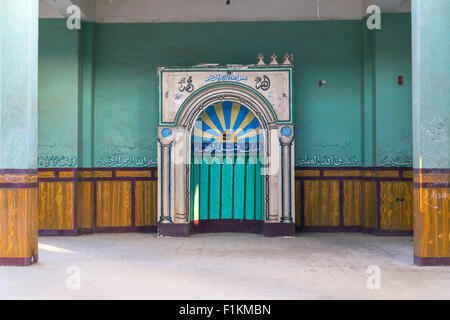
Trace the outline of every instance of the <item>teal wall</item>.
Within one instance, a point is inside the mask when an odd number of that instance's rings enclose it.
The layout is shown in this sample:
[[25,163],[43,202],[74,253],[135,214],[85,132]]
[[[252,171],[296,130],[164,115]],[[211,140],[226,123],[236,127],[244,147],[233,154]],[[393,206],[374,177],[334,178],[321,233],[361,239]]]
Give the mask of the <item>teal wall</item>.
[[[393,14],[382,17],[382,31],[368,31],[366,36],[361,21],[314,21],[280,22],[117,24],[84,25],[79,35],[78,51],[82,52],[80,79],[77,87],[75,67],[69,57],[76,52],[77,31],[67,31],[61,20],[41,20],[40,66],[49,66],[47,71],[40,70],[40,85],[45,82],[45,87],[40,89],[39,108],[40,124],[40,153],[64,155],[63,151],[44,151],[43,146],[71,140],[76,154],[78,135],[80,166],[156,166],[157,143],[156,132],[158,113],[158,93],[157,68],[161,66],[183,66],[206,62],[251,64],[256,62],[256,56],[260,51],[268,58],[274,51],[281,57],[285,52],[294,53],[294,120],[296,128],[296,164],[301,166],[368,165],[380,165],[385,156],[395,159],[400,151],[411,156],[411,70],[410,43],[403,39],[410,39],[409,14]],[[53,67],[61,73],[61,68],[69,69],[65,77],[56,77],[50,71]],[[405,86],[397,87],[396,75],[404,75]],[[78,121],[78,132],[67,135],[74,121]],[[59,102],[59,97],[69,95],[70,101]],[[66,59],[71,61],[58,69],[59,62]],[[367,66],[373,64],[373,72],[366,74]],[[320,79],[328,82],[322,87],[317,86]],[[70,115],[78,103],[78,114]],[[59,121],[53,121],[64,109],[67,113],[58,117]],[[73,33],[63,40],[58,35]],[[373,102],[373,110],[367,105]]]
[[[374,62],[375,67],[374,82],[375,88],[376,130],[376,166],[412,166],[412,84],[411,39],[411,14],[384,14],[382,20],[382,29],[374,32],[375,47]],[[404,85],[398,85],[398,76],[403,76]]]
[[40,19],[39,26],[39,64],[38,97],[38,167],[76,167],[78,162],[78,125],[79,91],[80,82],[79,73],[80,56],[79,51],[80,32],[67,30],[65,20],[59,19]]

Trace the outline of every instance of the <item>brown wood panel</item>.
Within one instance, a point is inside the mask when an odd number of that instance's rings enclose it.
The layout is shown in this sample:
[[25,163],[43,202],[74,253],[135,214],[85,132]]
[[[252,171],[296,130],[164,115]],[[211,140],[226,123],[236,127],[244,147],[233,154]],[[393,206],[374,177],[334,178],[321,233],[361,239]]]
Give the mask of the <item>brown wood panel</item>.
[[360,222],[361,202],[362,202],[361,195],[361,181],[357,180],[347,180],[343,182],[344,200],[343,214],[344,220],[344,226],[360,226]]
[[328,177],[360,177],[361,173],[361,171],[359,170],[332,170],[328,169],[323,171],[323,176]]
[[415,246],[415,255],[419,257],[450,257],[450,188],[414,188],[414,204],[416,213],[414,218],[415,228],[414,236]]
[[361,183],[362,202],[361,221],[361,226],[365,228],[369,228],[373,229],[377,227],[377,181],[365,181]]
[[296,170],[295,175],[297,177],[319,177],[320,175],[320,170]]
[[106,171],[99,170],[95,171],[78,171],[78,177],[85,178],[111,178],[112,176],[112,171]]
[[411,170],[404,170],[402,173],[402,177],[405,178],[413,178],[413,171]]
[[94,204],[94,182],[80,181],[78,184],[78,209],[77,218],[78,224],[77,222],[78,229],[89,229],[93,228]]
[[[412,182],[382,181],[380,184],[380,230],[413,230],[413,217]],[[400,198],[400,202],[396,200]]]
[[377,177],[384,178],[398,178],[400,174],[399,170],[378,170],[377,173]]
[[38,178],[56,178],[56,172],[54,171],[39,171],[38,174]]
[[151,171],[116,171],[116,177],[146,177],[150,178],[151,176]]
[[39,230],[73,230],[74,226],[74,182],[39,182]]
[[38,241],[37,218],[37,188],[25,188],[21,189],[0,189],[0,258],[29,258],[38,254]]
[[442,173],[436,172],[434,173],[415,173],[414,176],[414,182],[419,183],[448,183],[450,180],[450,173]]
[[75,172],[73,171],[60,171],[59,174],[59,178],[74,178],[75,176]]
[[37,174],[23,174],[19,173],[19,174],[12,173],[10,174],[0,174],[0,183],[32,183],[37,182]]
[[304,203],[305,216],[305,226],[340,226],[339,193],[339,180],[304,180],[305,204]]
[[296,180],[295,183],[295,222],[296,226],[300,226],[301,224],[301,193],[300,195],[301,189],[301,185],[302,181],[300,180]]
[[120,227],[131,226],[131,182],[125,181],[99,181],[97,184],[97,214],[96,221],[98,227]]
[[157,222],[157,181],[135,181],[135,226],[156,226]]

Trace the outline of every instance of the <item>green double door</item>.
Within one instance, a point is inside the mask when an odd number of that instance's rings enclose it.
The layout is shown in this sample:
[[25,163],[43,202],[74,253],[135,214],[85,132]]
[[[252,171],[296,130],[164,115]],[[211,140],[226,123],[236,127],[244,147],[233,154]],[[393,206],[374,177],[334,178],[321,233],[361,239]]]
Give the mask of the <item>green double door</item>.
[[207,107],[195,124],[191,142],[192,142],[190,201],[191,221],[229,219],[264,220],[264,176],[262,172],[263,167],[259,157],[262,153],[263,137],[258,119],[245,106],[232,102],[227,101]]
[[258,157],[244,156],[227,156],[221,161],[215,161],[210,158],[201,158],[196,160],[191,166],[191,220],[224,219],[237,219],[260,220],[264,220],[263,197],[263,176],[261,172],[262,167]]

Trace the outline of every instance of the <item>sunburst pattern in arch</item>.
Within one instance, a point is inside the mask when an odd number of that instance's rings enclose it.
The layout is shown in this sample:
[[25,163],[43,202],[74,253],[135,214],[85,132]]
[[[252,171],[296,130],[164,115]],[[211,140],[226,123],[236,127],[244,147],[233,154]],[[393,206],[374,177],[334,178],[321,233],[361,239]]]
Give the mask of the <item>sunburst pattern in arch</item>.
[[245,106],[235,102],[225,101],[208,106],[200,115],[195,123],[192,138],[193,153],[258,153],[263,140],[262,129],[259,121],[251,111]]

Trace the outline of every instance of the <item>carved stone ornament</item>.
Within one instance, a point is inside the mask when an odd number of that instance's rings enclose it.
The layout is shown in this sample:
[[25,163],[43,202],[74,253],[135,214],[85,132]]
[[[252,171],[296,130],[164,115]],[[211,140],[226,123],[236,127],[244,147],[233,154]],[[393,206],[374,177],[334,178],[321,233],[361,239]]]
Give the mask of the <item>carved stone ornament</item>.
[[264,61],[264,55],[261,53],[259,53],[257,59],[258,57],[258,61],[256,65],[257,66],[262,67],[266,66],[265,62]]
[[293,55],[291,54],[286,53],[284,57],[283,56],[284,60],[281,66],[285,66],[289,67],[293,66]]
[[272,67],[279,66],[279,64],[277,60],[278,56],[274,53],[273,55],[272,53],[270,64],[269,62],[269,66],[274,66]]

